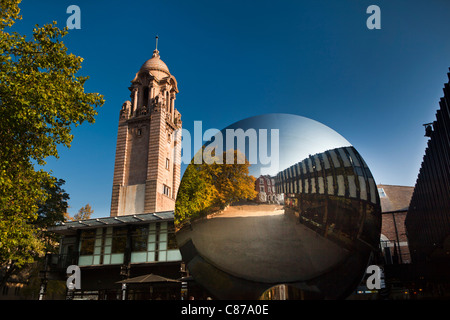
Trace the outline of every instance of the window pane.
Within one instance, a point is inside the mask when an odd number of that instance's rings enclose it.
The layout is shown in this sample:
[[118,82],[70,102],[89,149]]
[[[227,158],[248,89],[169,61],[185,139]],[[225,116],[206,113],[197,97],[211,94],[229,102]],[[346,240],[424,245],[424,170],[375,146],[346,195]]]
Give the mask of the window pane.
[[356,198],[357,194],[355,179],[355,177],[353,176],[348,176],[349,192],[350,197],[355,198]]
[[316,189],[315,180],[313,177],[311,180],[311,193],[316,193]]
[[146,262],[147,260],[147,253],[145,252],[135,252],[131,253],[131,263],[139,263]]
[[318,180],[319,188],[319,192],[320,194],[324,194],[325,189],[324,186],[324,182],[323,177],[319,177]]
[[175,233],[175,229],[174,224],[173,222],[169,223],[168,222],[168,226],[167,243],[167,248],[168,250],[173,249],[178,249]]
[[170,250],[168,251],[167,252],[167,261],[175,261],[182,260],[181,254],[179,250]]
[[335,150],[330,150],[329,152],[331,156],[332,160],[333,163],[335,168],[336,168],[340,167],[340,163],[335,152],[333,151]]
[[158,261],[166,261],[166,251],[160,251],[158,257]]
[[178,249],[175,233],[170,232],[168,235],[168,246],[167,248],[168,250],[173,249]]
[[358,177],[360,189],[360,198],[363,200],[367,200],[367,192],[366,183],[363,177],[359,176]]
[[93,261],[93,256],[91,255],[87,255],[89,256],[80,256],[78,261],[78,265],[81,266],[88,265],[92,265]]
[[112,253],[121,253],[125,252],[126,245],[126,241],[127,229],[125,228],[115,228],[113,229],[112,248]]
[[131,241],[132,251],[135,252],[140,252],[147,251],[148,230],[147,226],[140,226],[142,227],[137,227],[133,230],[132,235]]
[[338,175],[340,176],[337,176],[338,190],[338,196],[344,196],[345,194],[345,188],[344,177],[342,175]]
[[124,254],[114,254],[112,255],[111,256],[111,264],[119,264],[123,263],[124,259]]
[[91,255],[94,253],[95,237],[95,230],[87,230],[82,232],[80,243],[81,241],[80,248],[80,255]]
[[342,148],[339,148],[338,151],[340,155],[342,160],[343,160],[344,166],[347,166],[345,167],[351,166],[351,164],[346,154]]
[[349,153],[352,160],[355,166],[361,166],[358,160],[358,159],[354,153],[352,149],[353,148],[346,148],[346,149]]
[[320,171],[322,170],[320,160],[318,156],[316,156],[318,155],[314,156],[315,166],[316,167],[316,171]]
[[330,164],[327,156],[326,153],[323,153],[322,157],[323,159],[325,169],[330,169]]
[[111,255],[107,254],[105,254],[103,260],[103,264],[110,264],[111,260],[110,262],[111,258]]
[[327,190],[329,195],[334,195],[334,191],[333,176],[327,176]]

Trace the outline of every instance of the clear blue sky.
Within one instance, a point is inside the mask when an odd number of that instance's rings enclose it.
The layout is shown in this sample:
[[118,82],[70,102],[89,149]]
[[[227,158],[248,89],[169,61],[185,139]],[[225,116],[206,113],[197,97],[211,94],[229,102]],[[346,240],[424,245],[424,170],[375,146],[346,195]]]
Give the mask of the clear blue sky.
[[[259,1],[242,0],[102,1],[73,0],[69,1],[38,1],[26,0],[20,5],[23,19],[14,26],[15,30],[29,35],[35,24],[44,24],[56,20],[61,28],[66,25],[68,5],[76,4],[81,8],[81,30],[71,30],[64,40],[70,52],[84,58],[81,74],[90,76],[85,88],[87,92],[99,92],[105,96],[106,102],[99,110],[95,125],[84,124],[73,131],[75,137],[70,149],[60,148],[60,160],[49,159],[47,167],[57,177],[66,180],[65,189],[70,195],[71,215],[88,202],[95,209],[94,217],[109,216],[116,140],[119,111],[123,102],[129,99],[129,84],[142,64],[151,57],[155,44],[155,35],[159,35],[159,50],[162,58],[178,81],[180,91],[175,105],[182,114],[183,126],[191,131],[194,121],[203,121],[203,128],[222,128],[247,117],[274,112],[295,114],[318,121],[338,132],[357,149],[367,162],[378,184],[414,185],[426,146],[422,124],[434,121],[450,63],[450,0],[413,1],[357,0]],[[370,30],[366,27],[367,7],[374,4],[381,8],[381,30]]]

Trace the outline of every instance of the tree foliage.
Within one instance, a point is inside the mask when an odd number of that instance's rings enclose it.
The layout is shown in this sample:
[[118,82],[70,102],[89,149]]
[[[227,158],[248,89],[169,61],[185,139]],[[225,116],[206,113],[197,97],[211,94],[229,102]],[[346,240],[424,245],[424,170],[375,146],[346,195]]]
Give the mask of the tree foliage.
[[48,171],[34,169],[36,165],[44,166],[48,157],[58,157],[58,146],[70,147],[73,137],[70,130],[86,121],[92,124],[97,113],[96,107],[100,107],[104,101],[102,96],[96,93],[84,93],[84,86],[88,77],[76,76],[81,67],[82,58],[69,53],[61,39],[68,33],[66,28],[59,29],[55,22],[40,27],[36,25],[30,40],[25,36],[11,30],[15,20],[20,19],[19,0],[0,0],[0,266],[13,260],[17,266],[32,261],[34,256],[43,251],[44,247],[36,235],[38,222],[43,213],[38,207],[50,198],[49,189],[58,182]]
[[[37,267],[42,266],[43,260],[40,256],[41,252],[46,252],[57,253],[58,238],[56,234],[47,232],[47,228],[65,220],[65,213],[68,207],[67,201],[69,196],[62,187],[65,181],[61,179],[57,180],[55,180],[44,185],[47,195],[46,200],[38,205],[37,217],[35,221],[30,222],[30,226],[34,228],[33,237],[29,239],[25,239],[23,243],[31,242],[37,246],[33,251],[27,252],[31,246],[18,245],[16,248],[10,248],[10,257],[17,257],[8,261],[7,268],[4,268],[3,275],[0,280],[0,289],[4,286],[9,277],[13,275],[18,279],[25,281],[31,273],[35,273]],[[23,257],[28,257],[26,262],[38,262],[36,263],[28,263],[24,266]]]
[[90,219],[92,214],[94,213],[94,211],[90,205],[91,204],[87,204],[81,208],[80,209],[74,216],[71,220],[76,221],[81,220]]
[[252,200],[258,195],[254,188],[255,182],[255,178],[249,174],[250,164],[246,158],[243,164],[238,163],[238,151],[234,150],[234,163],[226,163],[226,151],[222,155],[223,159],[222,163],[210,161],[206,161],[200,164],[190,163],[186,169],[177,195],[175,213],[175,223],[179,226],[190,220],[203,216],[222,209],[234,202],[245,199]]

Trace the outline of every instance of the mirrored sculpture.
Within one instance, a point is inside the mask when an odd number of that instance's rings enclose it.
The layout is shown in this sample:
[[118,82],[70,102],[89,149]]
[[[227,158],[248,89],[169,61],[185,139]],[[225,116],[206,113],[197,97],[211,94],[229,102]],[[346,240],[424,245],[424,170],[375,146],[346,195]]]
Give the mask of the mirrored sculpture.
[[347,140],[330,128],[313,120],[290,114],[267,114],[240,121],[220,131],[198,151],[184,173],[177,197],[175,212],[176,237],[184,261],[195,280],[218,299],[263,299],[273,296],[276,288],[288,288],[297,299],[341,299],[349,295],[362,280],[372,252],[378,247],[381,224],[380,202],[374,179],[364,159]]

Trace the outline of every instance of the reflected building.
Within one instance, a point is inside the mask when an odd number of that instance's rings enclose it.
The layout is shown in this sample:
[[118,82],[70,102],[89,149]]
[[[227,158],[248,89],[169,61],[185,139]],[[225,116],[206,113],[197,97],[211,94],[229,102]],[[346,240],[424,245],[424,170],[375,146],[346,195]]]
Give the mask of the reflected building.
[[275,185],[275,178],[268,175],[262,175],[255,180],[255,189],[258,194],[255,201],[262,203],[283,203],[283,195],[278,193],[277,193]]
[[231,205],[222,211],[204,218],[194,218],[180,228],[176,234],[182,257],[195,280],[218,299],[263,299],[276,297],[281,290],[291,297],[306,299],[341,299],[347,297],[361,281],[372,256],[379,248],[381,221],[380,201],[374,179],[367,165],[355,148],[349,146],[331,149],[310,156],[280,172],[273,178],[260,176],[255,184],[260,193],[268,191],[269,181],[272,192],[284,196],[284,203],[271,204],[260,199],[256,203]]
[[327,238],[343,247],[353,250],[360,248],[370,248],[375,251],[379,243],[379,234],[381,223],[380,201],[374,179],[367,165],[354,147],[337,148],[313,155],[284,170],[276,175],[276,184],[277,192],[285,194],[285,207],[287,211],[295,215],[300,223],[313,230],[323,237]]

